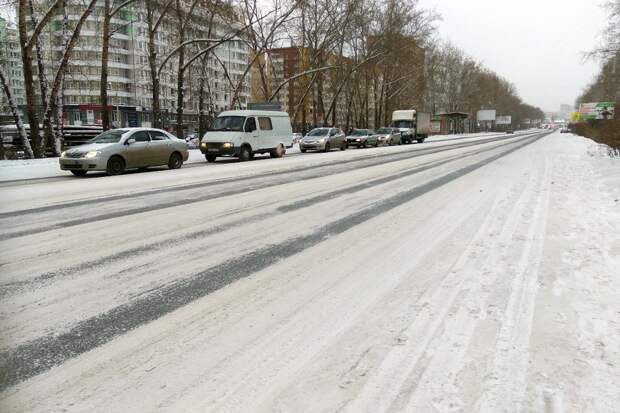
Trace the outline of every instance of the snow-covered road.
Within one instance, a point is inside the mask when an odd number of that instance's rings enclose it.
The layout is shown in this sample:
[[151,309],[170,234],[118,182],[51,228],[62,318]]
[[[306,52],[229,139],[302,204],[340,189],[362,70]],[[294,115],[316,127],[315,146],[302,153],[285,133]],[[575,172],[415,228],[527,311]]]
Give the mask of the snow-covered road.
[[7,181],[0,189],[0,411],[170,411],[225,412],[550,411],[616,411],[620,397],[620,162],[592,151],[592,142],[575,136],[532,132],[516,135],[487,135],[413,145],[222,163],[109,177],[33,180],[21,186]]

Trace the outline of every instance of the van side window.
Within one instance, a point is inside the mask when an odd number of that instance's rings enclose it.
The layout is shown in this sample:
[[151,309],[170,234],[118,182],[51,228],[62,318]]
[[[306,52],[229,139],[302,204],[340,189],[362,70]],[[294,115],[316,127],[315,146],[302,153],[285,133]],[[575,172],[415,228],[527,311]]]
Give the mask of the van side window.
[[270,118],[268,117],[259,117],[258,119],[259,125],[261,130],[272,130],[272,123]]
[[253,117],[248,117],[245,124],[245,128],[244,131],[247,132],[251,132],[256,130],[257,129],[256,126],[255,118]]

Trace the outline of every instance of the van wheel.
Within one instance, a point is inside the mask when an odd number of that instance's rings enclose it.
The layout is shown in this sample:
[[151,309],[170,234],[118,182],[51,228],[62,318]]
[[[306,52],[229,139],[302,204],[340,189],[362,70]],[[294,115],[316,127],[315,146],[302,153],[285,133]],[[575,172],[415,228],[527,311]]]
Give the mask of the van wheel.
[[327,141],[324,148],[324,152],[329,152],[331,149],[329,141],[328,143]]
[[125,170],[125,163],[123,159],[119,156],[113,156],[108,160],[106,169],[106,173],[111,176],[115,175],[119,175],[123,173]]
[[205,157],[207,162],[212,163],[216,161],[217,156],[213,154],[206,154]]
[[239,160],[243,162],[245,161],[249,161],[252,157],[252,155],[251,151],[248,146],[242,146],[240,150],[239,156]]
[[175,152],[171,154],[171,155],[168,162],[168,168],[171,169],[178,169],[182,167],[183,163],[183,159],[179,153]]
[[278,147],[270,151],[270,157],[275,158],[280,158],[285,154],[285,150],[281,144],[277,146]]

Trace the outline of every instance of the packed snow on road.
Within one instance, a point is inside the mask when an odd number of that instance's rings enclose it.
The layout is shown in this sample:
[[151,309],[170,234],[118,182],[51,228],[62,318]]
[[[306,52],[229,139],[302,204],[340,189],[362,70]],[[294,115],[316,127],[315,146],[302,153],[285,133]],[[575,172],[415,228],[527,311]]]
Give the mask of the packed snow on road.
[[614,412],[620,405],[620,162],[591,141],[573,135],[534,130],[513,135],[489,134],[437,139],[421,144],[322,153],[290,154],[281,159],[260,158],[250,162],[193,163],[175,171],[162,169],[110,177],[97,174],[80,178],[34,171],[39,165],[22,166],[28,174],[3,176],[0,185],[0,407],[5,412],[95,411],[218,412],[503,412],[526,411],[569,412]]

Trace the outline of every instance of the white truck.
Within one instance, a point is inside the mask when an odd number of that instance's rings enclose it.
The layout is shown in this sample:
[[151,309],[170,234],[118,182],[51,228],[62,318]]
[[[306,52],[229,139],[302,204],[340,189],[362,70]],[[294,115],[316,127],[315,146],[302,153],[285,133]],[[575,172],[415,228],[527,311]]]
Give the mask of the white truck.
[[422,113],[415,110],[397,110],[393,112],[392,119],[392,127],[395,127],[399,129],[401,133],[401,141],[404,143],[412,143],[414,140],[421,144],[426,139],[431,131],[431,115],[428,113]]

